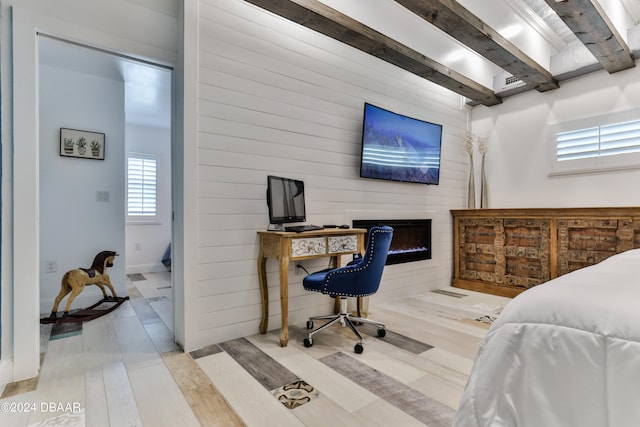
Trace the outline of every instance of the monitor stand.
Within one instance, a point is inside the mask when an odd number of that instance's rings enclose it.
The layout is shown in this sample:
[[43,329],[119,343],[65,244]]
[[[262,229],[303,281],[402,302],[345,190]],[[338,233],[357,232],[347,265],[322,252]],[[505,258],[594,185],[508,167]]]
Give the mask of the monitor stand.
[[285,229],[284,224],[270,224],[269,229],[268,227],[267,231],[285,231]]

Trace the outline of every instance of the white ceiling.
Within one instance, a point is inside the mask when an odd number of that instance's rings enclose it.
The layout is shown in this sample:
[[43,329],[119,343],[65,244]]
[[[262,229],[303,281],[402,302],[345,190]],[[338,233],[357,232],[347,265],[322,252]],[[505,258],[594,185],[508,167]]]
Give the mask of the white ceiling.
[[[634,58],[640,57],[640,0],[458,0],[452,2],[460,5],[487,27],[508,41],[513,47],[521,52],[520,58],[528,57],[549,73],[559,82],[602,69],[601,63],[550,6],[560,2],[574,2],[577,11],[582,1],[591,2],[602,10],[617,32],[629,47]],[[491,90],[499,96],[510,96],[532,88],[513,78],[512,74],[502,68],[430,23],[430,17],[412,12],[401,4],[402,0],[282,0],[278,1],[256,0],[246,0],[268,10],[287,11],[286,2],[308,5],[309,10],[321,10],[312,4],[318,1],[417,52],[429,59]],[[438,10],[430,2],[424,6],[426,11]],[[310,25],[305,26],[313,27],[315,21],[309,17]],[[292,5],[289,10],[297,10]],[[292,17],[298,12],[291,12]]]
[[[459,3],[560,80],[572,77],[601,68],[597,61],[547,3],[559,0],[458,0]],[[499,94],[510,89],[505,83],[511,75],[504,70],[392,0],[319,0],[327,5],[395,39],[443,65],[475,81]],[[125,83],[126,117],[127,122],[169,127],[171,114],[171,71],[165,68],[42,36],[39,40],[40,63],[122,81]],[[640,0],[590,0],[598,3],[636,55],[640,54],[640,34]],[[179,0],[131,0],[147,5],[156,5],[165,13],[174,14]]]
[[108,79],[124,82],[125,90],[125,119],[127,123],[131,123],[156,127],[167,128],[171,127],[171,88],[172,72],[168,68],[122,56],[44,36],[38,36],[38,51],[40,64],[74,71]]

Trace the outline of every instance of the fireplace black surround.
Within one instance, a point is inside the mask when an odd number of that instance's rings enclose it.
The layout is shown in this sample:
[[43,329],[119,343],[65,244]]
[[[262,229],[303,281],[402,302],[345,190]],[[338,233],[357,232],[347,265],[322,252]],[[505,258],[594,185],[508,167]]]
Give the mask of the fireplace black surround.
[[431,219],[418,219],[402,220],[396,219],[394,220],[353,220],[352,224],[354,228],[363,228],[368,230],[375,226],[387,225],[394,229],[393,237],[386,264],[389,265],[422,260],[431,259]]

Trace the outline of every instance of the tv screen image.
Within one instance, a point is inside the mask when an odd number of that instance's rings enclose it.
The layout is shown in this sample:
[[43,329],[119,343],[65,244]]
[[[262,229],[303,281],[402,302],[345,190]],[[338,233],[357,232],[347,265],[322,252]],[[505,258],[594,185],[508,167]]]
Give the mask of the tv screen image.
[[304,186],[303,181],[269,175],[267,181],[267,203],[269,211],[269,219],[271,224],[279,224],[299,222],[306,222]]
[[362,138],[362,147],[360,177],[437,185],[439,181],[440,158],[442,131],[442,125],[436,124],[395,113],[370,104],[365,102]]

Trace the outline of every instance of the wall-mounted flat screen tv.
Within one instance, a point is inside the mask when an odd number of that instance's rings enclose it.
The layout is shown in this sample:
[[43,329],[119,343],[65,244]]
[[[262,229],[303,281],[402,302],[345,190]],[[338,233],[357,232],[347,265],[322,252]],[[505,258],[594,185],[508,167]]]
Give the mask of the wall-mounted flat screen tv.
[[362,146],[360,176],[364,178],[369,178],[438,185],[439,177],[442,129],[442,125],[436,124],[395,113],[370,104],[365,102],[362,138]]

